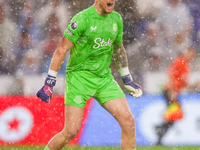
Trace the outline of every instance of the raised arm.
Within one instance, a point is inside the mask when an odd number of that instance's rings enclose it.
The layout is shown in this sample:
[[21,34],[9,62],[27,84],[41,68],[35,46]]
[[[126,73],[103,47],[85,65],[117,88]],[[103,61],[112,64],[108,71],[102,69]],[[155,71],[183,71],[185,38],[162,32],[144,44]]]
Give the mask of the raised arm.
[[114,45],[113,50],[113,55],[114,59],[119,71],[121,76],[124,83],[125,88],[129,91],[129,94],[133,96],[138,98],[139,97],[142,95],[142,91],[141,86],[138,85],[134,83],[131,75],[128,68],[128,61],[125,49],[124,48],[123,44],[119,44],[121,45]]

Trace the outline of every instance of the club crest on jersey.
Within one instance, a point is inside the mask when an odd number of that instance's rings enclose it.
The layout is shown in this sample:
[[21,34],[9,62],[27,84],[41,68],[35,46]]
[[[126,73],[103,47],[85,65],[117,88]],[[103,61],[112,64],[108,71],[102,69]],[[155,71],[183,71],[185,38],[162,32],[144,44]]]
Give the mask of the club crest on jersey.
[[78,26],[78,21],[74,21],[71,25],[71,29],[74,30],[76,30]]
[[117,24],[115,22],[113,25],[113,31],[117,31]]

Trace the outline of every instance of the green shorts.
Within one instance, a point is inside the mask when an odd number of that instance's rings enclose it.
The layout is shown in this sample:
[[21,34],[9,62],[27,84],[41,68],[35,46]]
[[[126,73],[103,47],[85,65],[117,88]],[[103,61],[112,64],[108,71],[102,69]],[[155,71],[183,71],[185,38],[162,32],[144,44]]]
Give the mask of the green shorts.
[[125,97],[125,94],[114,79],[114,78],[111,74],[106,77],[102,78],[90,72],[86,71],[78,71],[74,72],[71,72],[67,73],[66,77],[65,88],[65,105],[69,105],[84,108],[86,101],[92,97],[96,99],[99,103],[101,105],[107,101],[119,98]]

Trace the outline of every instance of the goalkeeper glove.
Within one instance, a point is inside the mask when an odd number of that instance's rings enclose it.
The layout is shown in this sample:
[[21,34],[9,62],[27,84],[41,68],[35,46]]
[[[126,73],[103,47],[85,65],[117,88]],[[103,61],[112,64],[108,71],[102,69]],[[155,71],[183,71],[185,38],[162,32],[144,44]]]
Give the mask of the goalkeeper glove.
[[36,95],[44,102],[49,103],[49,102],[52,98],[53,94],[53,87],[55,86],[56,82],[56,77],[49,75],[48,75],[45,81],[45,85],[38,91]]
[[137,98],[141,96],[143,93],[140,85],[134,83],[131,75],[129,73],[128,75],[122,76],[122,79],[124,83],[125,88],[128,90],[130,95],[132,95],[132,96]]

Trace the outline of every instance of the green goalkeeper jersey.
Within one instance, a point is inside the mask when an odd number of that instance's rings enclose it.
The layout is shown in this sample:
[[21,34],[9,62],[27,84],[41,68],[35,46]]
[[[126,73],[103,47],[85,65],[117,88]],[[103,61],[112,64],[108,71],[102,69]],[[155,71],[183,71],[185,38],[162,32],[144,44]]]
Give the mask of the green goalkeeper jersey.
[[101,77],[105,77],[107,75],[111,73],[111,71],[109,68],[111,61],[112,57],[113,45],[114,44],[120,45],[122,43],[123,29],[123,22],[122,18],[120,14],[114,11],[106,16],[102,16],[98,14],[95,10],[94,6],[92,6],[87,9],[79,13],[73,17],[64,33],[64,36],[74,43],[73,47],[71,48],[70,57],[67,67],[67,72],[76,71],[88,71],[93,73]]

